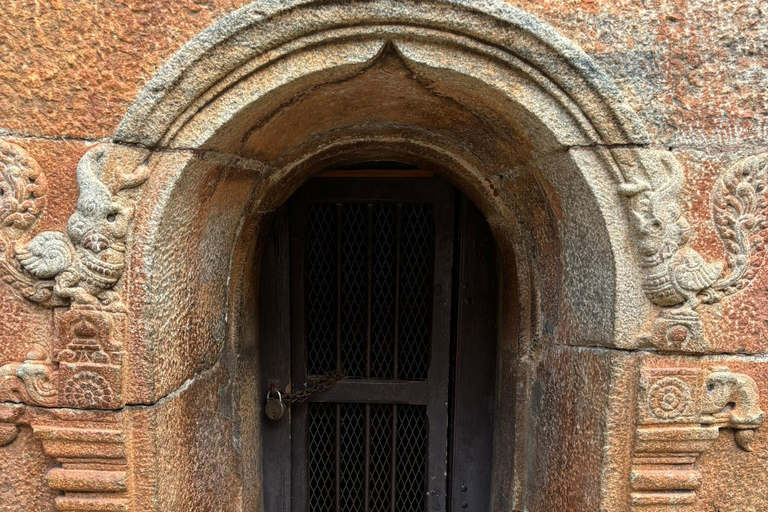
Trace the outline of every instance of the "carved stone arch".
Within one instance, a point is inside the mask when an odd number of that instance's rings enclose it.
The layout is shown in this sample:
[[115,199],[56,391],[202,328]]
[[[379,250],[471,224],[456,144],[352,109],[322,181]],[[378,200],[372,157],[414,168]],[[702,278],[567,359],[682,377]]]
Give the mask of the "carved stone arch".
[[[634,433],[633,384],[641,378],[625,351],[650,346],[660,336],[668,350],[700,352],[695,312],[653,323],[661,308],[699,299],[660,287],[632,223],[662,220],[676,229],[686,221],[678,203],[682,174],[673,154],[649,148],[643,125],[611,81],[586,54],[540,21],[502,2],[458,0],[337,2],[264,0],[239,9],[193,39],[162,68],[130,108],[112,140],[85,156],[78,170],[83,203],[98,196],[97,212],[117,217],[120,230],[106,238],[47,235],[38,245],[56,242],[71,261],[95,247],[115,252],[109,284],[86,289],[72,285],[68,271],[44,270],[46,298],[95,309],[121,304],[110,325],[121,332],[118,343],[98,346],[110,362],[109,398],[116,406],[151,405],[124,411],[134,445],[152,448],[132,451],[134,497],[128,498],[137,510],[195,509],[218,499],[239,500],[242,510],[257,510],[259,467],[257,361],[256,275],[264,221],[311,175],[336,166],[379,159],[396,160],[426,168],[447,179],[478,205],[490,223],[498,244],[501,282],[499,392],[493,497],[495,510],[626,510],[629,505],[630,448]],[[702,369],[686,373],[686,396],[698,396]],[[763,417],[751,406],[743,437],[747,441]],[[670,377],[647,373],[648,403],[658,403],[656,380]],[[205,478],[228,482],[220,493],[195,487]],[[663,246],[672,255],[687,249],[682,235]],[[711,416],[710,438],[733,419]],[[183,476],[171,467],[177,455],[192,465]],[[36,368],[59,368],[44,354],[35,356]],[[685,409],[683,417],[700,426],[700,415]],[[174,437],[173,422],[181,423],[185,438]],[[5,369],[16,387],[18,367]],[[25,257],[35,258],[35,243],[28,244]],[[718,374],[717,383],[742,381]],[[655,497],[652,474],[646,490]],[[613,397],[618,387],[628,396]]]
[[[662,187],[679,172],[673,157],[646,149],[646,132],[607,76],[580,50],[534,18],[502,3],[376,1],[365,3],[257,2],[232,14],[190,42],[151,80],[119,127],[104,176],[119,175],[140,162],[150,177],[138,196],[125,287],[131,322],[127,402],[152,404],[191,379],[202,368],[227,368],[235,398],[231,412],[247,420],[245,398],[256,381],[248,375],[248,353],[255,349],[256,323],[244,313],[244,304],[256,300],[251,272],[258,257],[259,222],[312,174],[329,167],[369,159],[394,159],[431,169],[457,186],[481,208],[495,231],[503,263],[502,356],[502,400],[518,405],[500,409],[496,454],[497,463],[495,503],[546,504],[561,492],[536,481],[536,475],[552,462],[570,428],[582,429],[555,412],[559,393],[575,400],[593,386],[607,385],[602,378],[563,375],[543,368],[585,365],[603,376],[611,358],[557,349],[573,345],[633,348],[655,308],[642,292],[642,274],[634,261],[621,186],[636,182]],[[583,440],[587,454],[563,462],[563,470],[592,466],[582,492],[563,499],[563,505],[592,508],[600,502],[602,429],[595,423]],[[433,120],[401,105],[428,104],[444,118]],[[609,397],[605,394],[588,399],[595,415],[601,415]],[[256,447],[257,441],[245,436],[242,442]]]

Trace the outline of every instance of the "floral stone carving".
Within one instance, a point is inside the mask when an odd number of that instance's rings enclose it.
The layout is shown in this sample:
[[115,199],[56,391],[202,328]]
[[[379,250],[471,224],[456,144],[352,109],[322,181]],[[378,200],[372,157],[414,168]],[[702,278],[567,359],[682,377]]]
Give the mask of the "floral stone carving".
[[725,262],[708,262],[688,244],[692,238],[692,231],[681,209],[682,173],[675,169],[670,170],[667,181],[654,189],[648,182],[631,181],[619,187],[619,192],[628,198],[631,225],[637,236],[635,244],[643,274],[643,288],[647,296],[653,303],[668,309],[663,310],[653,327],[653,344],[659,349],[698,352],[706,350],[696,309],[703,303],[711,304],[747,287],[765,258],[765,230],[768,225],[766,217],[766,184],[768,180],[768,155],[764,154],[745,159],[731,166],[720,176],[713,190],[712,197],[714,222],[725,249]]
[[0,188],[0,226],[17,230],[25,230],[32,227],[44,209],[48,187],[46,178],[35,161],[20,147],[6,142],[0,141]]
[[734,429],[737,446],[747,451],[751,450],[750,442],[766,417],[758,404],[759,394],[754,380],[749,376],[732,372],[727,367],[717,367],[707,370],[695,367],[677,367],[672,368],[644,368],[641,373],[638,414],[639,418],[631,473],[632,505],[640,507],[649,505],[668,506],[670,511],[676,506],[696,502],[695,490],[701,486],[701,475],[695,468],[696,459],[719,437],[720,428]]

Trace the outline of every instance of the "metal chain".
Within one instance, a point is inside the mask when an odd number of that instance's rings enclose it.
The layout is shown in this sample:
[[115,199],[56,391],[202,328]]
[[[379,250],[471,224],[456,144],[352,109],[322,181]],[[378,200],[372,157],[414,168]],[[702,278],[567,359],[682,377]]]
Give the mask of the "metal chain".
[[313,386],[302,389],[292,393],[282,394],[282,401],[285,403],[303,402],[313,395],[327,390],[334,386],[337,382],[345,377],[344,372],[329,372],[315,381]]

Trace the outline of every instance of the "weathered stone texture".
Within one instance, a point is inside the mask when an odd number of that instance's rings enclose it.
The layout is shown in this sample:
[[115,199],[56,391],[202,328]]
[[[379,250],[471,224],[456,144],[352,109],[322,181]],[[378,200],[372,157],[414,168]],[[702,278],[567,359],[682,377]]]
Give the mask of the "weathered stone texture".
[[[681,148],[674,151],[685,170],[686,179],[684,191],[684,203],[694,235],[693,244],[709,261],[725,261],[724,245],[716,232],[712,218],[712,188],[719,176],[733,163],[749,156],[763,152],[765,148],[744,146],[726,150],[717,146],[710,148],[703,146],[699,148]],[[743,292],[730,297],[715,306],[701,308],[706,337],[710,340],[711,352],[764,354],[768,349],[768,316],[765,309],[768,304],[768,272],[758,272],[755,278]]]
[[0,512],[16,512],[24,510],[39,512],[54,512],[54,498],[58,494],[45,483],[45,475],[53,464],[52,460],[45,455],[40,444],[32,437],[32,430],[28,427],[23,427],[16,442],[9,446],[3,448],[3,455],[0,460]]
[[258,457],[259,453],[239,453],[235,447],[239,441],[232,422],[232,405],[227,399],[228,374],[225,369],[217,367],[188,382],[179,390],[151,408],[141,407],[129,407],[126,412],[133,431],[131,443],[134,451],[134,469],[138,486],[133,495],[134,510],[203,511],[230,511],[241,510],[238,506],[240,480],[234,462],[244,457]]
[[[768,43],[768,24],[759,2],[748,0],[723,2],[715,0],[641,2],[637,0],[577,0],[537,2],[526,0],[510,0],[511,4],[539,17],[581,46],[605,68],[646,122],[653,139],[664,144],[681,145],[715,143],[761,142],[768,133],[764,91],[768,86],[768,65],[765,48]],[[81,2],[57,0],[49,2],[13,1],[0,14],[0,45],[8,50],[0,68],[0,129],[26,134],[94,139],[111,135],[128,106],[159,65],[191,37],[223,15],[249,2],[245,0],[187,0],[180,2]]]
[[0,130],[42,136],[94,139],[111,135],[120,118],[143,85],[166,59],[189,39],[216,19],[248,2],[241,0],[186,0],[175,2],[133,1],[82,2],[74,0],[56,0],[41,2],[23,0],[7,2],[0,14],[0,45],[5,56],[0,67]]
[[[690,508],[692,512],[708,511],[727,512],[759,512],[765,509],[768,498],[768,488],[765,477],[768,466],[768,436],[762,431],[754,439],[751,452],[735,449],[734,433],[730,431],[722,431],[717,441],[699,459],[698,469],[702,472],[703,480],[702,486],[698,493],[700,501],[698,506]],[[714,366],[727,365],[731,370],[752,376],[756,382],[762,398],[768,396],[768,361],[763,357],[742,358],[720,357],[706,358]]]
[[[78,193],[73,170],[87,148],[85,144],[76,141],[72,142],[32,139],[9,138],[4,140],[23,148],[40,166],[49,182],[46,195],[46,207],[40,219],[33,227],[33,233],[55,229],[63,229],[74,208]],[[52,335],[53,319],[50,310],[37,308],[23,300],[9,288],[3,288],[0,298],[0,318],[5,319],[0,335],[0,366],[9,362],[23,360],[30,347],[35,343],[48,343]]]
[[[534,15],[585,50],[610,77],[641,120],[629,115],[621,98],[602,96],[608,80],[580,81],[582,69],[550,48],[533,57],[541,76],[567,73],[573,88],[557,83],[557,98],[547,96],[487,55],[478,57],[451,41],[445,54],[412,35],[395,44],[364,38],[318,45],[278,59],[219,94],[204,89],[222,73],[240,74],[239,54],[253,50],[248,44],[209,53],[213,66],[178,64],[157,79],[164,86],[141,97],[142,107],[161,105],[156,112],[133,111],[119,145],[105,144],[124,161],[109,167],[103,185],[114,184],[116,168],[131,172],[148,161],[153,173],[123,196],[133,217],[117,291],[127,298],[126,331],[118,333],[125,357],[123,378],[126,407],[103,416],[126,419],[132,510],[257,510],[259,472],[257,322],[247,304],[256,304],[255,273],[261,222],[320,166],[378,158],[382,147],[450,179],[486,213],[500,245],[504,301],[502,337],[509,401],[504,420],[517,426],[497,436],[514,465],[497,496],[500,510],[628,512],[642,370],[687,367],[697,378],[713,365],[755,378],[764,410],[768,410],[768,269],[763,269],[743,292],[698,310],[706,342],[689,350],[719,356],[658,356],[647,336],[658,310],[678,306],[691,296],[666,305],[647,298],[634,249],[639,237],[630,221],[659,182],[674,155],[686,176],[678,197],[695,235],[688,248],[713,267],[724,261],[723,244],[713,224],[712,190],[720,175],[740,159],[768,151],[768,11],[756,0],[507,0],[511,4]],[[184,43],[247,0],[122,1],[12,0],[0,14],[0,138],[27,151],[48,177],[47,207],[28,235],[48,230],[66,233],[68,218],[79,208],[75,169],[89,146],[112,135],[144,86]],[[768,433],[759,429],[749,453],[738,448],[728,424],[694,463],[703,481],[695,504],[680,505],[675,512],[759,512],[768,504]],[[17,440],[0,452],[0,511],[50,511],[55,495],[43,477],[56,462],[45,455],[26,422]],[[11,287],[0,282],[0,365],[22,362],[33,344],[53,344],[65,308],[45,309],[24,300]],[[301,34],[323,18],[318,14],[279,28]],[[337,13],[340,19],[366,13],[366,3],[356,2]],[[145,150],[172,124],[171,146]],[[670,238],[656,253],[679,251],[685,243]],[[283,37],[258,28],[243,38]],[[198,100],[183,124],[174,116]],[[209,38],[214,39],[238,24],[231,20]],[[335,2],[317,2],[317,10],[338,8]],[[584,101],[571,110],[565,95]],[[507,38],[503,28],[485,37]],[[667,197],[658,207],[675,206]],[[395,11],[408,2],[383,7]]]
[[[531,390],[531,420],[529,435],[537,448],[528,461],[527,503],[530,511],[541,512],[548,510],[598,510],[602,496],[600,468],[605,437],[604,415],[611,383],[610,369],[612,356],[609,351],[573,348],[551,350],[535,368]],[[551,471],[555,466],[559,470]]]

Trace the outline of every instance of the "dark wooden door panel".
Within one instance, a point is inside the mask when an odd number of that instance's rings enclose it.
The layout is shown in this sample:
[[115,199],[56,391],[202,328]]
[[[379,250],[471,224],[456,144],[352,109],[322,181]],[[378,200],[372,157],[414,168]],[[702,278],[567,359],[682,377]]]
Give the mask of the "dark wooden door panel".
[[[495,328],[489,308],[495,313],[495,270],[482,259],[494,257],[483,216],[464,199],[457,216],[455,189],[436,178],[386,179],[327,178],[312,181],[300,189],[275,217],[275,234],[265,250],[260,285],[260,332],[262,388],[300,389],[327,372],[343,371],[346,377],[327,391],[312,396],[306,403],[293,403],[281,421],[263,420],[264,502],[266,512],[414,512],[460,510],[463,503],[479,511],[490,496],[481,496],[490,487],[490,438],[494,411],[480,404],[493,403]],[[457,295],[472,303],[453,304]]]
[[453,393],[451,464],[450,468],[451,482],[452,512],[486,512],[490,510],[490,503],[495,391],[496,383],[497,315],[497,275],[495,261],[495,245],[491,232],[480,211],[465,197],[460,202],[458,221],[458,277],[457,282],[455,354]]

